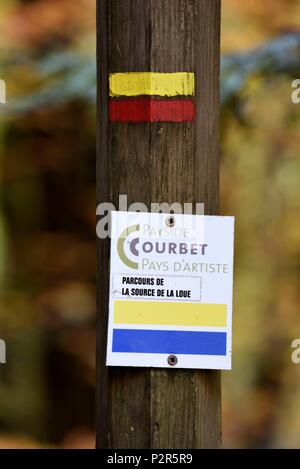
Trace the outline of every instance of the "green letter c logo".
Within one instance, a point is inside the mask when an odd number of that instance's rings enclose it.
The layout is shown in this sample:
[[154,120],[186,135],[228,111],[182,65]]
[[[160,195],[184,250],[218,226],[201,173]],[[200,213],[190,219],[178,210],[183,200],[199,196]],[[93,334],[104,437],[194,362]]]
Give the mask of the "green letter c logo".
[[117,251],[120,258],[124,264],[133,269],[137,270],[138,268],[138,263],[133,261],[129,259],[125,253],[124,247],[125,241],[129,234],[140,230],[140,226],[138,225],[133,225],[129,227],[128,227],[121,233],[117,243]]

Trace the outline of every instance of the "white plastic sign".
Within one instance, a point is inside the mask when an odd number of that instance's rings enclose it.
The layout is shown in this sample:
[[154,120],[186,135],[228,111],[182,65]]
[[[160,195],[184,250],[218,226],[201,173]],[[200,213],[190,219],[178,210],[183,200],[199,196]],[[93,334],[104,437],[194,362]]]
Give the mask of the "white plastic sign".
[[115,366],[166,367],[214,369],[231,369],[232,317],[233,252],[234,236],[234,217],[122,212],[112,212],[109,318],[107,356],[107,365]]

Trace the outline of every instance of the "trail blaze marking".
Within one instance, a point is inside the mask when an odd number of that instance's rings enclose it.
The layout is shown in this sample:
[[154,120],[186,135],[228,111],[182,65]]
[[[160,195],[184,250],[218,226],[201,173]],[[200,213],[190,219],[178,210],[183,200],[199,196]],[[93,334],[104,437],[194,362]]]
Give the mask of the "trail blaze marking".
[[167,73],[145,72],[129,72],[127,73],[112,73],[109,78],[110,92],[110,97],[151,95],[173,97],[176,96],[193,96],[195,89],[195,78],[194,73],[188,72]]
[[147,98],[143,99],[119,100],[111,100],[109,109],[111,121],[116,122],[190,122],[195,120],[195,108],[193,100],[157,100]]
[[195,75],[191,72],[161,73],[154,72],[130,72],[126,73],[112,73],[109,77],[109,92],[110,96],[109,111],[109,117],[112,122],[190,122],[195,121],[196,111],[194,102],[192,98],[195,93]]

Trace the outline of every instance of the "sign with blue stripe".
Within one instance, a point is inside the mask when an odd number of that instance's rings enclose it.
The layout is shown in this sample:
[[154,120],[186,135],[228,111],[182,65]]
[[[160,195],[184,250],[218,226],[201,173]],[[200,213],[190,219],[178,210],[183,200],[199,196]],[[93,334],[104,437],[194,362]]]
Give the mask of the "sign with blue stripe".
[[112,226],[109,319],[107,354],[107,365],[114,366],[175,367],[184,368],[231,369],[233,251],[234,217],[180,215],[174,214],[170,224],[170,215],[150,213],[112,212]]
[[112,352],[139,353],[152,353],[169,354],[207,355],[226,356],[226,332],[220,332],[187,331],[167,330],[152,330],[130,329],[114,329],[113,334],[113,343]]

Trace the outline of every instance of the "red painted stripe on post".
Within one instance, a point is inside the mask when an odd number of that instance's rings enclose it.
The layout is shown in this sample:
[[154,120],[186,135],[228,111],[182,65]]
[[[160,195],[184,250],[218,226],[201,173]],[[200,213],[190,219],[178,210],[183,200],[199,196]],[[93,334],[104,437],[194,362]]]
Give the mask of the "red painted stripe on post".
[[191,122],[195,120],[195,105],[193,101],[188,99],[180,100],[172,100],[168,99],[164,100],[159,100],[143,98],[141,99],[119,100],[111,99],[109,106],[110,120],[114,122]]

